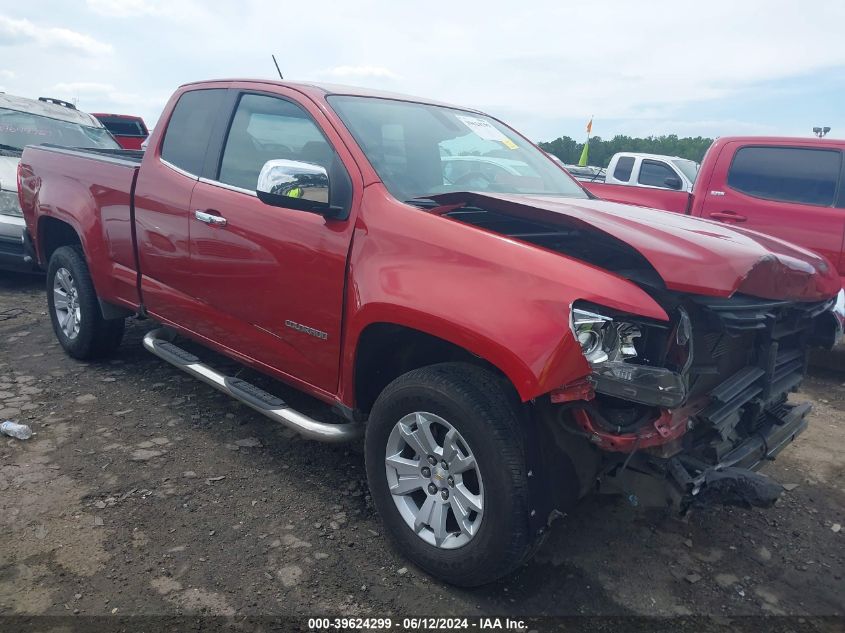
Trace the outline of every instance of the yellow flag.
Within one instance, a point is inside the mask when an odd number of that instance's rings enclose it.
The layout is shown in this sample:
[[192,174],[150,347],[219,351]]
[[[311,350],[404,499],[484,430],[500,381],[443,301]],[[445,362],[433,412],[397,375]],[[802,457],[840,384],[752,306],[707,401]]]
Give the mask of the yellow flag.
[[588,164],[589,143],[589,139],[585,142],[578,164],[580,166],[587,166]]

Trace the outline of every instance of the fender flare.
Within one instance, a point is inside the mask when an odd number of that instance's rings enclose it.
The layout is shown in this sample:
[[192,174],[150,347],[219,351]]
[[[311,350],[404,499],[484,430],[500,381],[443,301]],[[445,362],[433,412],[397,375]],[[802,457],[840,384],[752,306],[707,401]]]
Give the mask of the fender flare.
[[383,323],[407,328],[441,339],[482,359],[500,371],[512,384],[523,403],[566,383],[558,381],[558,373],[551,369],[565,364],[565,373],[571,374],[573,379],[587,375],[590,370],[570,329],[567,320],[561,320],[559,335],[555,340],[549,341],[551,351],[544,366],[538,369],[531,366],[521,354],[490,337],[484,336],[459,324],[410,307],[390,304],[367,304],[351,318],[346,334],[345,352],[341,378],[342,387],[341,391],[344,401],[350,402],[355,392],[355,364],[361,336],[368,326]]

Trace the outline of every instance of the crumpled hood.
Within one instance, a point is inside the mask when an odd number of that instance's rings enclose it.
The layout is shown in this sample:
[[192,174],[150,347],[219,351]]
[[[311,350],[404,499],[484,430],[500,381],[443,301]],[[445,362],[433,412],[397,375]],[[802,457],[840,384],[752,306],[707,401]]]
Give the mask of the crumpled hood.
[[598,200],[507,194],[456,193],[433,196],[441,204],[464,203],[527,219],[605,233],[629,245],[644,256],[661,277],[668,288],[677,291],[713,296],[730,296],[736,292],[767,299],[806,301],[824,300],[833,297],[842,288],[839,275],[825,258],[787,242],[755,232],[679,214]]
[[20,156],[4,155],[0,155],[0,189],[7,191],[17,191],[17,167],[20,160]]

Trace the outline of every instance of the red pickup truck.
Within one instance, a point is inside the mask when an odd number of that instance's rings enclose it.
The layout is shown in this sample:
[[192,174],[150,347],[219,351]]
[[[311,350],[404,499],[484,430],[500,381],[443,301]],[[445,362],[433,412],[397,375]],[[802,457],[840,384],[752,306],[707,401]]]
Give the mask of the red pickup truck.
[[[824,256],[836,267],[845,288],[845,162],[843,156],[845,141],[833,139],[771,137],[721,137],[714,142],[704,157],[691,193],[641,186],[626,186],[584,182],[583,186],[599,198],[696,216],[768,234],[803,246]],[[845,290],[839,295],[838,314],[845,317]],[[618,163],[615,170],[623,172],[631,167],[626,163]]]
[[[372,497],[393,542],[420,567],[454,584],[475,585],[500,577],[527,560],[552,519],[589,491],[622,492],[634,503],[688,506],[721,501],[763,506],[773,503],[781,488],[754,470],[804,430],[809,404],[790,404],[786,396],[802,381],[808,348],[832,345],[839,331],[831,310],[841,280],[825,258],[779,240],[688,217],[590,199],[583,189],[524,136],[484,113],[396,95],[288,82],[233,80],[185,84],[171,98],[145,152],[78,150],[46,146],[25,148],[18,176],[30,247],[47,270],[47,301],[56,336],[69,355],[83,359],[114,350],[120,343],[125,316],[136,313],[162,324],[143,338],[148,351],[312,439],[349,441],[364,433],[365,462]],[[294,410],[275,394],[213,368],[207,347],[331,404],[338,416],[319,420]],[[459,156],[473,157],[479,169],[453,169]]]
[[127,115],[103,113],[92,113],[112,135],[122,148],[132,150],[138,150],[142,149],[144,141],[148,138],[149,133],[145,123],[141,117],[132,115]]

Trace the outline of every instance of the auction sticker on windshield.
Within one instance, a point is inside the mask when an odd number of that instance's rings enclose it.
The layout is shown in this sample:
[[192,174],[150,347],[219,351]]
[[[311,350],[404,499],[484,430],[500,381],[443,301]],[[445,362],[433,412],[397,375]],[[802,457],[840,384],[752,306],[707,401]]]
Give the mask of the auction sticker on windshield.
[[479,118],[463,115],[456,115],[459,120],[463,123],[474,133],[482,139],[496,141],[500,142],[510,149],[517,149],[518,146],[510,139],[496,128],[489,122]]

